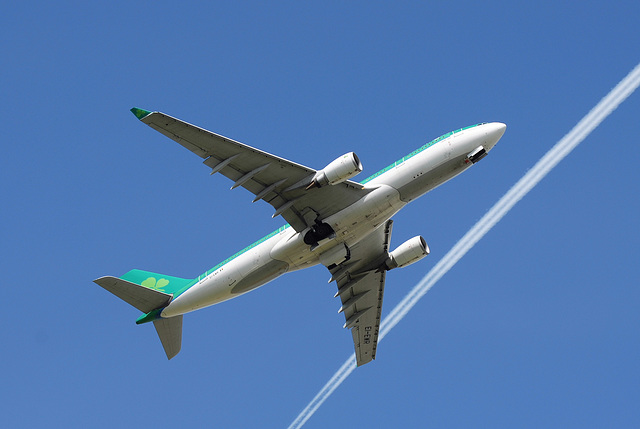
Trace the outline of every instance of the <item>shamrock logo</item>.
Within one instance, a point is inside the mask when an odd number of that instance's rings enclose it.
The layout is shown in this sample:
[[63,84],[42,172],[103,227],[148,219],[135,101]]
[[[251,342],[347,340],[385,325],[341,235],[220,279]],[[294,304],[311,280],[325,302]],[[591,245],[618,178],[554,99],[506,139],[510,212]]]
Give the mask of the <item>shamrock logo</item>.
[[141,283],[142,286],[153,289],[162,291],[164,292],[163,288],[169,284],[169,280],[163,278],[158,280],[157,279],[153,277],[149,277]]

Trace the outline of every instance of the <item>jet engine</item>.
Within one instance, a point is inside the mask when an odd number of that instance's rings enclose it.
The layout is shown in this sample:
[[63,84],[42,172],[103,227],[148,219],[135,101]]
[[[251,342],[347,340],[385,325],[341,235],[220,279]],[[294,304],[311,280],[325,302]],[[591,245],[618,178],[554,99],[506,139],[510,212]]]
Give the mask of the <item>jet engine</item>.
[[428,245],[422,236],[416,236],[400,245],[393,251],[389,253],[389,256],[385,262],[386,269],[388,270],[405,267],[418,261],[427,256],[430,252]]
[[333,161],[324,168],[317,172],[308,188],[319,187],[326,185],[335,185],[343,182],[353,177],[362,171],[363,167],[357,155],[353,152],[349,152]]

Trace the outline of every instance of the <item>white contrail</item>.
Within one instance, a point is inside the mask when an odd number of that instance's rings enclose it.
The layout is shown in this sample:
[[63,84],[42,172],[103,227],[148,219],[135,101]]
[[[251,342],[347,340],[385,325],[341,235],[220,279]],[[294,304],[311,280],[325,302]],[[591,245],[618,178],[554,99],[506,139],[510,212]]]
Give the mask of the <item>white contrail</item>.
[[[565,136],[558,142],[475,224],[383,320],[379,337],[380,342],[391,329],[397,325],[421,298],[445,274],[498,222],[510,211],[512,207],[534,187],[565,157],[578,145],[629,96],[640,86],[640,63]],[[347,360],[291,424],[288,429],[300,428],[333,392],[351,373],[356,367],[355,353]]]

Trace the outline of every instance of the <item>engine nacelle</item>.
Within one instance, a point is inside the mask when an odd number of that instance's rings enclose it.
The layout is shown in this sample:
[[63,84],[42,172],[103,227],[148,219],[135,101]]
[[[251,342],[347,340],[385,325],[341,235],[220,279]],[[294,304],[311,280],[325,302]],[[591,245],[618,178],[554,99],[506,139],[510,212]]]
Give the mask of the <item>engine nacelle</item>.
[[362,171],[363,167],[357,155],[353,152],[349,152],[333,161],[324,168],[316,173],[309,187],[329,185],[335,185],[345,181],[353,177]]
[[430,252],[428,245],[422,236],[416,236],[400,245],[395,250],[390,253],[385,263],[387,271],[388,270],[405,267],[418,261],[427,256]]

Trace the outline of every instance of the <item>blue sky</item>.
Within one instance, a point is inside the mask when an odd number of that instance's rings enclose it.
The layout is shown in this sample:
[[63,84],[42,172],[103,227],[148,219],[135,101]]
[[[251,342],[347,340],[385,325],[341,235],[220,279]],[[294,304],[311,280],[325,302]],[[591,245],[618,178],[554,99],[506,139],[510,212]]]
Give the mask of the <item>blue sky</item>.
[[[182,353],[169,363],[152,326],[135,326],[138,312],[92,283],[92,279],[137,268],[191,278],[282,225],[267,204],[251,204],[252,195],[242,189],[232,191],[223,176],[210,176],[199,158],[137,121],[128,108],[155,109],[316,169],[348,151],[355,151],[364,164],[363,179],[442,133],[478,122],[502,121],[509,129],[491,155],[467,172],[407,207],[395,217],[393,245],[421,233],[433,251],[423,262],[388,274],[384,310],[389,311],[490,207],[528,169],[638,63],[638,2],[593,2],[572,6],[547,1],[515,6],[510,2],[461,2],[430,6],[421,2],[327,2],[313,6],[296,2],[108,2],[24,2],[2,7],[3,71],[1,80],[3,131],[0,267],[3,275],[1,427],[119,427],[144,426],[246,428],[287,426],[345,360],[354,347],[323,267],[292,273],[238,299],[185,316]],[[637,256],[640,249],[640,173],[636,166],[640,95],[635,93],[523,200],[439,282],[381,344],[376,361],[356,370],[307,423],[307,427],[637,427],[640,423],[640,324]]]

